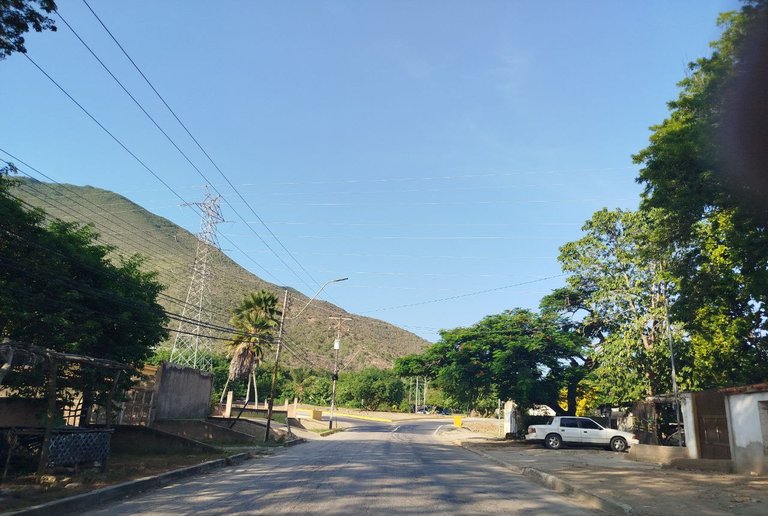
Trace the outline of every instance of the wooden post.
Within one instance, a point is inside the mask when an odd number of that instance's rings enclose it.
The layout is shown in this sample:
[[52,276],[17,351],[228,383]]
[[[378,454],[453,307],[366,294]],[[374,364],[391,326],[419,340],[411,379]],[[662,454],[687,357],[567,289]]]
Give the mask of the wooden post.
[[105,426],[108,430],[111,424],[112,404],[113,400],[118,384],[122,371],[117,369],[113,382],[113,386],[111,387],[107,402],[106,411],[106,417]]
[[46,415],[46,422],[44,435],[41,449],[40,458],[37,470],[37,476],[38,480],[44,474],[48,460],[52,431],[56,409],[56,396],[57,390],[56,386],[57,380],[57,361],[49,355],[48,360],[49,371],[48,372],[48,383],[47,387],[48,395],[48,405]]
[[232,407],[233,399],[233,391],[227,391],[226,398],[226,403],[223,415],[223,417],[228,418],[231,416]]

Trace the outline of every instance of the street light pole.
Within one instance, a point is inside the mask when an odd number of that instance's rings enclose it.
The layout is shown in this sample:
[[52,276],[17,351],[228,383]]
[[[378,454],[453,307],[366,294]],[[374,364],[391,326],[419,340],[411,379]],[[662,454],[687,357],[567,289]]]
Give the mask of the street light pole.
[[[266,428],[264,442],[268,442],[272,416],[277,373],[282,341],[282,337],[284,329],[284,324],[288,307],[288,290],[286,289],[284,295],[283,311],[282,311],[276,346],[276,355],[272,378],[271,387],[268,405]],[[322,285],[302,308],[297,315],[289,319],[293,320],[298,318],[309,305],[323,290],[329,284],[348,280],[344,277],[329,281]]]

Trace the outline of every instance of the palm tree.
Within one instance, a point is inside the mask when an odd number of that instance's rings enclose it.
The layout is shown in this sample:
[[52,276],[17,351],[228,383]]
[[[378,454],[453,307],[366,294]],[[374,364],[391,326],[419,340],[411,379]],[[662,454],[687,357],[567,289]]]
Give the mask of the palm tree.
[[256,394],[256,400],[258,404],[258,395],[255,384],[255,370],[261,363],[265,350],[271,346],[275,328],[279,322],[280,312],[277,308],[278,297],[265,289],[254,293],[248,294],[239,306],[233,310],[233,315],[229,322],[237,332],[235,336],[229,344],[231,357],[228,379],[222,394],[222,401],[228,382],[249,376],[245,405],[249,400],[251,380]]

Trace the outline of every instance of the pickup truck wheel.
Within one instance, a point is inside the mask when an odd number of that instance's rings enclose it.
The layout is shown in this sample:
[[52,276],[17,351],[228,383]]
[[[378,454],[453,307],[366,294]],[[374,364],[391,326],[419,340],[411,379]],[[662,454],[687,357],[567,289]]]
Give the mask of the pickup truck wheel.
[[624,452],[627,448],[627,443],[625,439],[621,437],[613,437],[610,442],[610,448],[614,451],[619,452]]
[[545,446],[549,449],[554,449],[552,450],[560,449],[562,445],[562,440],[559,434],[552,433],[547,435],[544,441]]

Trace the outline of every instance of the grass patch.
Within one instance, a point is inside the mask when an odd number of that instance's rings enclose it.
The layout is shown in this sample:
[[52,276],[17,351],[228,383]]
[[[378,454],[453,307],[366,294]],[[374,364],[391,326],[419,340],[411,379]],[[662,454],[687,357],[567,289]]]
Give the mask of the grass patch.
[[317,432],[321,436],[319,437],[324,437],[327,435],[332,435],[341,432],[345,431],[344,430],[343,428],[332,428],[334,429],[325,430],[321,430]]

